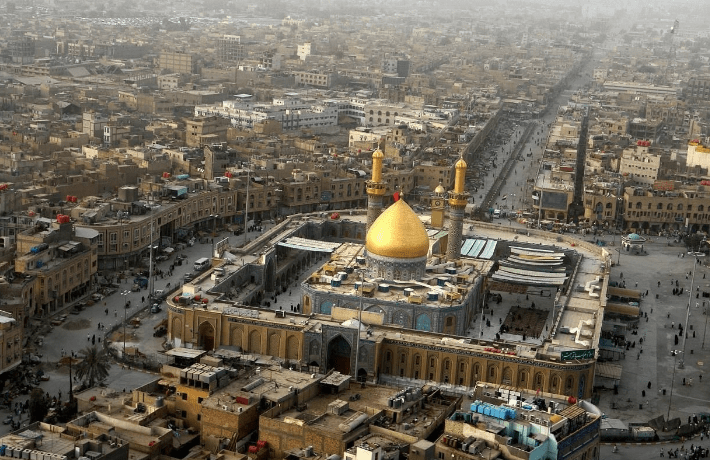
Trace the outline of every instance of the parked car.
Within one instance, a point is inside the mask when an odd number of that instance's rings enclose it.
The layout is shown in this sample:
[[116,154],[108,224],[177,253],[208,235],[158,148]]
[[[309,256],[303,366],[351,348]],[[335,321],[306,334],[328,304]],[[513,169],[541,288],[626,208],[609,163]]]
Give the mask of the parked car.
[[101,301],[104,297],[103,295],[98,293],[95,293],[91,295],[91,300],[95,302]]
[[151,307],[150,312],[153,313],[158,313],[162,310],[159,304],[158,303],[154,303]]
[[12,423],[13,421],[13,415],[9,415],[3,420],[3,424],[7,425]]

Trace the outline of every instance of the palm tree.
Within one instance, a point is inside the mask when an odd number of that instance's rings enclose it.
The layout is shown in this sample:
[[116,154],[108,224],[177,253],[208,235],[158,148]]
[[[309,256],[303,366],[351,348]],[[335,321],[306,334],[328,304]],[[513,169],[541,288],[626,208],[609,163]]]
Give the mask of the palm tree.
[[110,365],[107,355],[105,351],[94,346],[90,346],[85,348],[79,352],[82,356],[82,360],[76,367],[76,374],[79,379],[84,380],[88,379],[89,387],[93,387],[96,382],[103,380],[108,377]]

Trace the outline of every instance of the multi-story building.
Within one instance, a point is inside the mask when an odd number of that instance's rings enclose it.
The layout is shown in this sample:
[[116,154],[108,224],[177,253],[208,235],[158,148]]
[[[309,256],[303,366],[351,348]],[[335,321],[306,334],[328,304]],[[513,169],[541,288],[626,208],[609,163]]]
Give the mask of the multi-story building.
[[206,145],[217,144],[227,141],[227,131],[228,125],[227,121],[220,117],[214,116],[200,116],[193,119],[186,120],[186,137],[185,142],[188,147],[200,147]]
[[92,290],[94,280],[94,276],[98,269],[97,254],[100,233],[91,229],[75,226],[67,215],[58,215],[56,221],[39,219],[35,227],[17,234],[17,256],[15,260],[15,272],[36,277],[34,294],[38,307],[38,314],[47,315],[57,310],[67,303],[83,296]]
[[266,120],[274,120],[279,123],[283,131],[306,129],[313,130],[328,129],[338,125],[338,108],[336,103],[308,104],[293,98],[275,98],[272,104],[257,103],[237,101],[224,101],[221,106],[205,105],[195,106],[195,116],[217,116],[229,119],[233,127],[253,129],[255,125]]
[[538,213],[540,220],[548,220],[566,222],[569,206],[572,202],[574,195],[574,163],[568,162],[560,164],[543,161],[540,172],[535,182],[533,196],[533,207]]
[[333,80],[332,74],[324,72],[315,71],[295,71],[294,73],[296,84],[300,86],[311,86],[323,88],[330,88],[332,84]]
[[446,190],[452,189],[455,175],[455,161],[451,161],[447,159],[443,159],[435,162],[430,161],[420,163],[414,167],[414,183],[416,187],[423,187],[428,190],[433,191],[441,183]]
[[623,150],[620,160],[619,172],[623,177],[630,182],[640,184],[651,185],[658,179],[659,171],[661,164],[661,155],[650,152],[648,145],[640,145],[645,141],[639,141],[639,144]]
[[16,367],[22,363],[23,347],[23,328],[22,323],[13,318],[7,311],[0,310],[0,347],[3,351],[0,351],[0,373],[4,373]]
[[[529,391],[518,388],[484,383],[476,386],[472,400],[465,400],[462,408],[445,421],[444,431],[435,444],[435,459],[453,458],[463,460],[476,460],[482,458],[495,458],[509,460],[526,460],[532,458],[581,459],[596,460],[600,459],[600,429],[602,417],[601,411],[591,403],[568,396],[566,392],[559,394]],[[561,381],[559,387],[564,387]]]
[[307,57],[311,55],[313,48],[311,42],[306,42],[298,45],[297,51],[297,55],[301,61],[306,61]]
[[699,167],[710,171],[710,148],[709,143],[705,140],[695,139],[688,143],[688,147],[686,161],[686,165],[688,168]]
[[110,122],[109,118],[100,113],[92,112],[84,112],[82,118],[82,132],[92,137],[103,139],[104,127]]
[[196,57],[191,53],[176,51],[162,51],[159,56],[158,65],[158,69],[183,74],[189,74],[196,73]]
[[241,43],[241,37],[234,35],[224,35],[217,39],[217,44],[216,48],[217,58],[220,62],[228,64],[231,63],[237,63],[243,60],[247,57],[246,49],[245,45]]
[[395,74],[399,77],[408,77],[410,72],[411,62],[404,53],[385,53],[382,60],[382,72],[388,74]]
[[688,98],[705,101],[710,101],[710,77],[706,76],[692,76],[689,80],[684,92],[684,93]]
[[636,231],[649,231],[658,232],[664,230],[687,230],[691,232],[701,231],[706,233],[710,232],[710,209],[708,203],[710,193],[695,186],[683,186],[672,181],[658,181],[651,187],[626,187],[624,191],[624,224],[626,228]]
[[28,64],[34,62],[35,48],[35,41],[31,36],[27,36],[24,31],[13,31],[13,32],[7,43],[9,52],[13,62],[21,64]]

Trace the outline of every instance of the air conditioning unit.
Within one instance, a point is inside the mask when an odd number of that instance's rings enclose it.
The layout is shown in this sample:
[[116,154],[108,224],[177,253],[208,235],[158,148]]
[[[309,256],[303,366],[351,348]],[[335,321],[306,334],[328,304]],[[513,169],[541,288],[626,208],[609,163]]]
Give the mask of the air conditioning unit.
[[229,406],[227,405],[222,405],[222,409],[226,411],[229,410]]

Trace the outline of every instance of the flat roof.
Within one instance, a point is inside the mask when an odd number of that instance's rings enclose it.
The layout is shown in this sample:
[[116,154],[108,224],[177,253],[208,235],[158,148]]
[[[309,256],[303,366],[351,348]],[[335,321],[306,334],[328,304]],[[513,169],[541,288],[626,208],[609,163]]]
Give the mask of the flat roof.
[[178,347],[169,350],[165,352],[166,355],[171,356],[185,358],[195,359],[207,353],[207,351],[203,350],[183,348],[182,347]]

